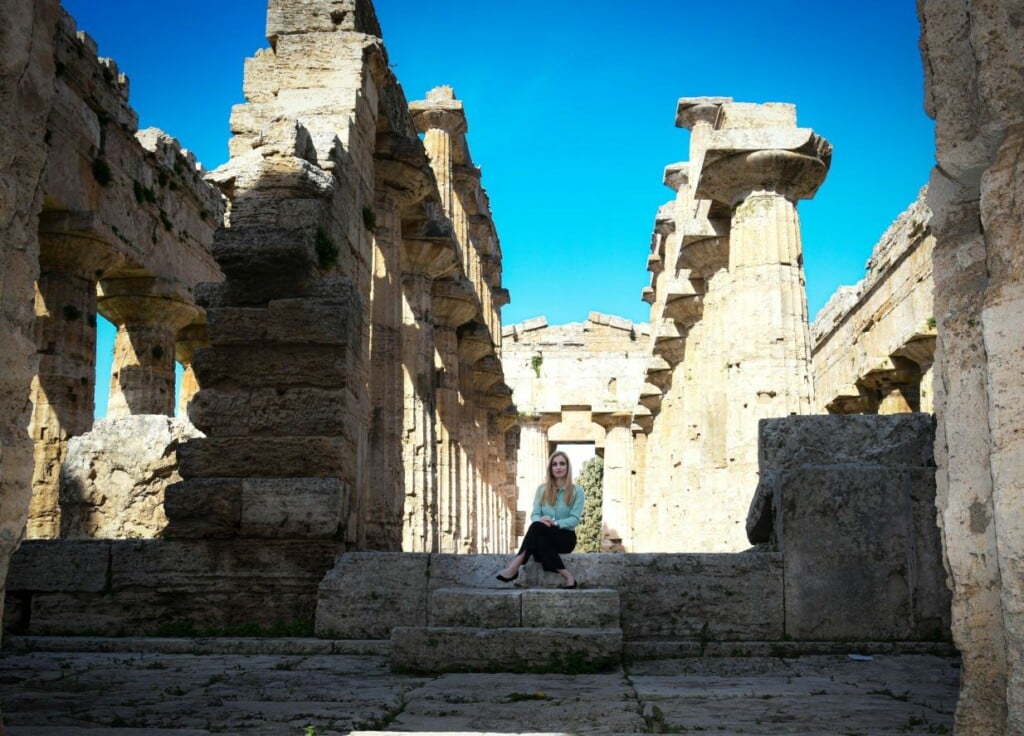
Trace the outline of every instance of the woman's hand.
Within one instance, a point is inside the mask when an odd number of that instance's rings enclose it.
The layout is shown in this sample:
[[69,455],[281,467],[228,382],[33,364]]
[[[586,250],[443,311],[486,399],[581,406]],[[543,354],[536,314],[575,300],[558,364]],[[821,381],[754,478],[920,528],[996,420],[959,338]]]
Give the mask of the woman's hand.
[[540,520],[542,523],[549,527],[553,526],[555,522],[551,517],[547,516],[542,516]]

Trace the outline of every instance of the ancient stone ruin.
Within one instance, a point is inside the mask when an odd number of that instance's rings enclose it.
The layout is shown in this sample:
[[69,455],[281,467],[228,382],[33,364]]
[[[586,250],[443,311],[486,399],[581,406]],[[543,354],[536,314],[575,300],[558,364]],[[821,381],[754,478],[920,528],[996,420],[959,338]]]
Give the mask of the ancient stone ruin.
[[[676,195],[658,210],[648,257],[650,325],[593,312],[586,323],[554,327],[539,319],[502,328],[501,247],[480,172],[469,151],[464,104],[443,85],[410,104],[394,74],[369,0],[268,0],[267,47],[245,62],[244,103],[231,113],[230,162],[208,173],[174,139],[157,130],[138,131],[125,78],[54,0],[0,3],[0,369],[0,573],[8,634],[280,632],[386,642],[397,670],[516,669],[559,637],[570,660],[593,667],[727,647],[823,651],[840,641],[919,649],[952,638],[964,661],[956,733],[985,736],[1024,730],[1020,507],[1024,485],[1021,194],[1024,119],[1021,18],[1010,3],[918,1],[928,111],[936,120],[936,166],[926,191],[878,242],[862,282],[840,290],[812,326],[807,316],[797,203],[815,195],[831,164],[831,145],[797,120],[794,106],[710,97],[681,98],[675,122],[691,131],[689,161],[668,165],[663,179]],[[627,552],[570,557],[587,589],[556,592],[551,573],[525,569],[520,588],[497,590],[492,571],[516,542],[533,482],[552,443],[593,442],[605,458],[604,547]],[[96,315],[117,325],[109,418],[94,422]],[[174,419],[175,363],[183,365],[182,403],[190,419]],[[445,653],[471,633],[478,647]]]

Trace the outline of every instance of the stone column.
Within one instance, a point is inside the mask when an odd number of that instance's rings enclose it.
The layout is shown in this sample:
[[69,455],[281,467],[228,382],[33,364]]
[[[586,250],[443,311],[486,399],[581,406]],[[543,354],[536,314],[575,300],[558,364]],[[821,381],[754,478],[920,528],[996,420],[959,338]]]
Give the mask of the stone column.
[[462,425],[460,398],[460,378],[457,327],[470,321],[477,313],[478,307],[472,287],[465,279],[440,279],[433,284],[434,328],[438,376],[436,384],[439,504],[438,513],[441,525],[441,552],[465,552],[461,539],[465,532],[459,520],[466,515],[465,478],[463,474]]
[[443,209],[452,222],[455,237],[459,245],[459,253],[466,275],[470,275],[466,255],[468,244],[468,225],[465,214],[456,194],[455,183],[455,170],[457,149],[463,142],[461,138],[467,131],[467,124],[462,102],[455,99],[452,87],[442,86],[428,91],[426,100],[410,102],[410,111],[418,131],[424,134],[423,142],[435,175]]
[[422,147],[417,139],[393,133],[378,133],[374,160],[376,224],[373,233],[373,248],[369,353],[370,365],[370,455],[373,459],[368,468],[368,497],[365,502],[364,545],[372,549],[395,551],[402,549],[407,474],[404,466],[405,416],[404,405],[404,293],[401,279],[403,256],[403,215],[426,197],[434,184]]
[[602,513],[603,527],[602,550],[630,552],[633,548],[633,532],[632,521],[634,504],[632,471],[633,467],[633,437],[631,429],[632,416],[624,414],[614,414],[595,418],[607,431],[605,442]]
[[934,313],[938,323],[935,379],[937,504],[952,600],[952,632],[963,662],[955,726],[957,736],[1006,736],[1024,733],[1024,512],[1024,399],[1021,394],[1021,367],[1024,362],[1024,332],[1019,325],[1024,306],[1024,242],[1021,183],[1024,179],[1024,104],[1020,92],[1024,40],[1015,3],[918,1],[927,112],[935,118],[936,162],[928,188],[928,204],[933,213]]
[[175,339],[175,360],[183,366],[183,373],[178,393],[177,415],[181,417],[187,417],[188,407],[192,399],[199,389],[199,385],[192,365],[196,349],[209,347],[210,343],[204,317],[202,321],[194,322],[186,326],[179,331]]
[[520,429],[520,440],[517,469],[518,483],[518,510],[526,513],[528,527],[537,486],[546,479],[547,460],[550,454],[547,433],[550,428],[560,420],[559,415],[545,415],[527,416],[519,417]]
[[44,218],[40,232],[40,274],[36,283],[35,308],[35,334],[39,357],[39,370],[33,381],[31,391],[33,410],[29,431],[35,443],[32,490],[26,534],[30,538],[56,538],[60,532],[59,477],[69,438],[88,432],[93,425],[94,409],[96,347],[97,275],[118,262],[116,254],[106,243],[89,234],[68,232],[50,218]]
[[171,286],[153,278],[143,277],[102,280],[100,286],[99,311],[118,328],[115,341],[108,414],[108,419],[140,414],[159,414],[173,416],[175,391],[175,339],[179,330],[196,319],[199,309],[193,305],[180,300]]
[[727,381],[726,444],[730,486],[736,494],[723,510],[736,520],[729,528],[728,543],[736,550],[747,547],[744,523],[746,510],[757,483],[758,419],[808,413],[811,405],[808,326],[799,223],[795,203],[814,194],[826,175],[832,150],[828,143],[808,129],[775,128],[716,132],[710,135],[696,195],[732,207],[729,254],[730,298],[728,305],[730,332]]
[[435,333],[432,288],[435,279],[451,271],[456,265],[454,246],[450,238],[404,238],[402,252],[402,286],[404,295],[402,340],[404,376],[404,434],[405,502],[402,550],[409,552],[438,552],[441,548],[441,524],[438,491],[438,468],[437,397],[435,383]]
[[[680,189],[680,251],[676,263],[703,281],[699,319],[689,331],[684,364],[681,368],[694,401],[688,404],[682,460],[685,476],[684,496],[675,500],[676,505],[684,509],[673,531],[684,540],[684,549],[725,550],[720,533],[706,520],[722,509],[721,494],[730,491],[726,471],[726,341],[731,329],[726,308],[730,298],[731,279],[727,269],[729,254],[729,211],[726,206],[696,197],[696,187],[710,137],[723,118],[723,106],[732,102],[730,98],[681,98],[677,106],[676,125],[690,130],[689,162]],[[681,178],[685,172],[677,171],[674,176]]]

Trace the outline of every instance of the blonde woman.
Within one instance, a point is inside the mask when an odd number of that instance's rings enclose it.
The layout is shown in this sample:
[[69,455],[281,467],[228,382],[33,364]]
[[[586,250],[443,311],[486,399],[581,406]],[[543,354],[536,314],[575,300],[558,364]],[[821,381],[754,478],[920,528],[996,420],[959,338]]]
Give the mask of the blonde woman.
[[544,570],[558,573],[565,581],[563,588],[576,588],[578,583],[562,562],[559,553],[569,553],[575,548],[577,541],[575,529],[580,522],[584,506],[584,492],[582,487],[573,484],[571,466],[568,456],[564,452],[556,451],[549,458],[547,468],[547,480],[538,487],[531,517],[532,523],[527,532],[517,555],[503,571],[495,577],[502,582],[511,582],[518,577],[520,567],[533,556],[540,562]]

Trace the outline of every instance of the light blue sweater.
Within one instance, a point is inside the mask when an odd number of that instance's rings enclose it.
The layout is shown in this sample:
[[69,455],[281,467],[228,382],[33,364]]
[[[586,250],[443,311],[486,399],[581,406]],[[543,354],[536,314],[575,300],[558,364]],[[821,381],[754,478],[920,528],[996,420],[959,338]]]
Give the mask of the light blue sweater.
[[580,522],[584,507],[584,489],[578,485],[574,485],[573,502],[571,508],[565,501],[565,489],[557,490],[556,502],[554,506],[543,504],[541,499],[545,489],[545,484],[541,484],[536,491],[531,520],[535,522],[540,520],[542,516],[547,516],[555,520],[560,528],[574,530]]

